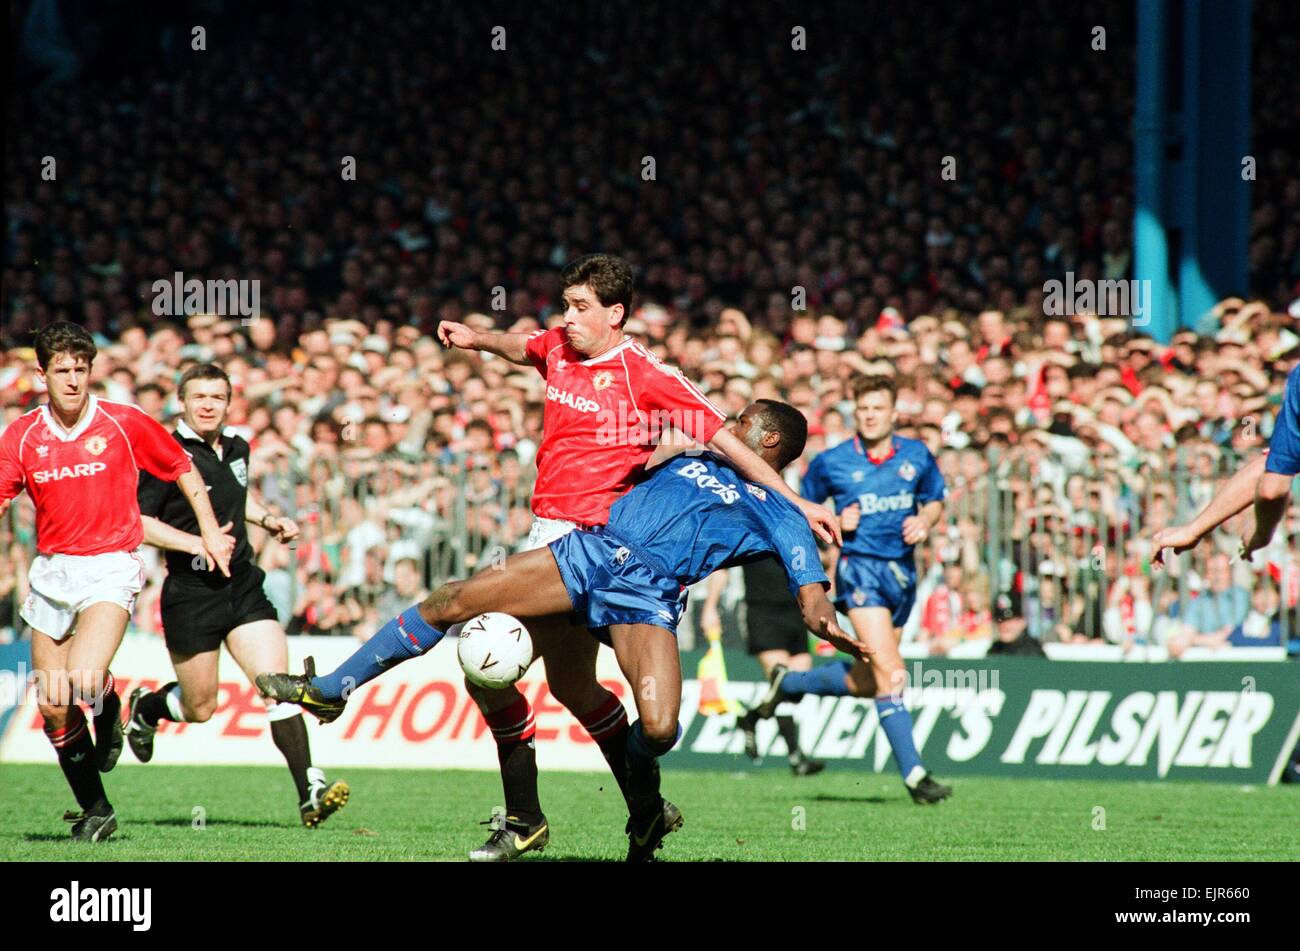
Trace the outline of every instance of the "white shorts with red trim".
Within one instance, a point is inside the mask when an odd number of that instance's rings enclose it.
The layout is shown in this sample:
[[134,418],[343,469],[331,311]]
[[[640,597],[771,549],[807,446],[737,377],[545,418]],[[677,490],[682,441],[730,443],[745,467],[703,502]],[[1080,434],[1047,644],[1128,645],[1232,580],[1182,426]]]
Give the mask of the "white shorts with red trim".
[[19,614],[30,626],[56,640],[62,640],[72,633],[77,615],[92,604],[103,602],[117,604],[130,614],[145,579],[145,566],[138,553],[134,551],[83,556],[60,554],[40,554],[34,560],[29,570],[30,592]]

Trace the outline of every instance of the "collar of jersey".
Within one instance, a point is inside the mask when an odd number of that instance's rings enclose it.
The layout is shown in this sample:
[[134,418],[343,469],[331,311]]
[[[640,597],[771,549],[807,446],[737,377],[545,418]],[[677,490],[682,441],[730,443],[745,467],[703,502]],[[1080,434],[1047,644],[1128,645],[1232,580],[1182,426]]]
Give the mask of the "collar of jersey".
[[[192,441],[201,442],[208,446],[207,441],[196,432],[181,418],[177,424],[176,431],[182,438]],[[219,440],[230,435],[229,428],[223,426],[219,434]]]
[[65,430],[61,423],[53,416],[48,403],[42,405],[41,412],[47,426],[54,435],[63,442],[70,442],[75,440],[88,428],[96,413],[98,404],[96,395],[91,394],[88,400],[88,404],[82,417],[71,430]]
[[621,353],[622,351],[635,342],[635,337],[627,336],[622,342],[604,353],[586,360],[578,361],[580,365],[588,366],[608,359]]
[[892,436],[891,437],[890,450],[886,455],[880,458],[874,458],[867,452],[860,436],[855,433],[854,440],[855,449],[861,454],[870,462],[875,465],[880,465],[892,458],[896,453],[897,447]]

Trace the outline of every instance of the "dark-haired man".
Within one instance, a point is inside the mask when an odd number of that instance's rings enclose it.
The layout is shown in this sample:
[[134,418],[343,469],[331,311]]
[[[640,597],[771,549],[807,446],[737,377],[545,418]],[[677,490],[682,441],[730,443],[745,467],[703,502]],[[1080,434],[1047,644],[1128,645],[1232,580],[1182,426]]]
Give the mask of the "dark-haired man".
[[[744,478],[716,454],[685,453],[660,463],[632,490],[612,504],[606,523],[590,530],[567,532],[544,548],[513,555],[501,566],[484,569],[466,581],[447,583],[374,636],[353,656],[376,660],[363,668],[350,662],[321,677],[273,674],[258,678],[259,688],[279,700],[300,703],[326,721],[341,715],[350,691],[399,663],[425,653],[452,627],[488,610],[505,612],[536,626],[534,619],[575,613],[594,634],[612,645],[624,676],[633,684],[653,683],[656,689],[634,691],[639,720],[629,729],[626,744],[625,792],[630,812],[628,862],[650,861],[665,835],[682,825],[681,813],[660,794],[658,760],[680,737],[681,668],[675,633],[680,616],[680,591],[717,570],[759,558],[776,557],[810,630],[859,658],[863,645],[837,628],[813,534],[801,512],[777,493]],[[781,415],[782,422],[798,416],[799,428],[758,429],[753,425],[761,407],[751,404],[729,432],[778,470],[802,452],[807,425],[797,413]]]
[[803,496],[818,502],[832,496],[840,517],[844,540],[835,580],[836,606],[847,614],[859,639],[868,646],[867,660],[831,662],[808,671],[792,671],[780,664],[772,668],[768,693],[750,713],[759,718],[771,717],[780,702],[797,700],[806,695],[874,697],[878,716],[905,784],[914,801],[926,805],[949,797],[951,788],[937,783],[925,768],[914,744],[912,718],[902,700],[907,674],[898,646],[902,630],[916,599],[915,545],[924,542],[941,517],[946,487],[935,460],[923,442],[894,434],[896,383],[888,376],[863,376],[854,381],[856,436],[815,457],[802,481]]
[[[227,574],[233,540],[219,529],[202,480],[186,454],[158,423],[134,405],[113,402],[90,395],[90,372],[97,350],[91,336],[78,325],[59,321],[40,330],[35,342],[39,376],[47,389],[50,401],[19,418],[0,435],[0,517],[25,487],[36,508],[38,554],[29,570],[30,592],[20,614],[33,629],[31,650],[39,705],[47,735],[82,812],[66,814],[74,841],[99,842],[114,833],[118,823],[98,773],[112,770],[123,746],[119,700],[109,666],[119,646],[144,579],[144,567],[136,551],[144,537],[135,488],[141,470],[178,486],[178,499],[193,512],[200,535],[194,551]],[[93,710],[93,738],[79,702]]]
[[[692,384],[623,331],[633,292],[633,270],[626,260],[610,255],[589,253],[563,268],[563,326],[532,334],[480,332],[460,323],[444,322],[438,328],[439,340],[450,346],[493,353],[515,363],[533,365],[546,381],[543,435],[536,461],[538,475],[531,504],[535,519],[527,546],[539,549],[571,531],[604,525],[611,505],[634,485],[665,431],[676,430],[723,456],[743,478],[757,482],[796,505],[827,541],[837,532],[835,518],[828,510],[799,498],[764,460],[724,428],[725,416]],[[507,808],[486,844],[470,854],[471,861],[505,861],[546,844],[550,834],[538,800],[533,715],[525,696],[513,687],[492,691],[467,684],[497,740]],[[596,681],[596,643],[592,638],[578,635],[565,621],[551,620],[530,625],[536,656],[544,656],[551,694],[572,712],[600,748],[625,796],[629,726],[618,699]],[[649,820],[646,816],[632,816],[628,836]]]
[[[207,486],[212,506],[222,524],[232,525],[235,542],[228,578],[212,572],[199,556],[193,515],[173,485],[145,473],[140,476],[138,497],[148,543],[169,549],[161,603],[163,631],[177,679],[153,692],[142,686],[131,692],[125,733],[132,751],[140,762],[151,761],[159,721],[206,722],[216,710],[219,681],[219,653],[222,642],[252,683],[259,673],[288,670],[286,635],[263,588],[264,572],[254,562],[244,523],[257,524],[286,544],[299,534],[292,519],[271,515],[248,491],[250,446],[242,437],[223,431],[232,391],[228,375],[215,364],[198,364],[183,373],[178,387],[183,413],[174,433],[175,442],[190,456]],[[347,802],[350,790],[344,781],[329,783],[321,770],[312,766],[307,731],[299,707],[267,701],[271,738],[286,760],[295,785],[302,824],[312,829]]]

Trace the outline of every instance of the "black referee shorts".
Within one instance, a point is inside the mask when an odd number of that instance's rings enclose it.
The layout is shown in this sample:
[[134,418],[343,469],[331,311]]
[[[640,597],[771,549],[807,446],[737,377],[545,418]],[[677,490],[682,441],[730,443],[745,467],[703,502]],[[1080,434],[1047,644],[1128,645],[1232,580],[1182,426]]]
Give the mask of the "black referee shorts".
[[228,583],[216,588],[171,574],[164,581],[161,602],[161,611],[165,641],[170,651],[183,654],[197,654],[217,650],[228,634],[237,627],[258,620],[277,620],[277,613],[263,590],[264,571],[254,564],[234,569]]
[[808,634],[799,612],[788,602],[778,605],[751,604],[747,604],[747,653],[755,656],[766,651],[781,650],[793,655],[809,653]]

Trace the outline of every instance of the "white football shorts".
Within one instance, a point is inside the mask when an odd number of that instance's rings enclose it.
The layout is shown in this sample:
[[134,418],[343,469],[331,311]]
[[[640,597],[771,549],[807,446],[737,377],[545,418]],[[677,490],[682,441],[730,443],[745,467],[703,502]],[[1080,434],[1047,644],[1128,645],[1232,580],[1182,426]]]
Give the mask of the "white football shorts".
[[145,565],[137,551],[82,556],[63,554],[38,554],[29,570],[30,591],[19,614],[30,626],[56,640],[62,640],[70,634],[78,613],[93,604],[103,602],[117,604],[130,614],[145,580]]
[[532,551],[546,546],[579,527],[573,521],[535,517],[526,544],[522,551]]

